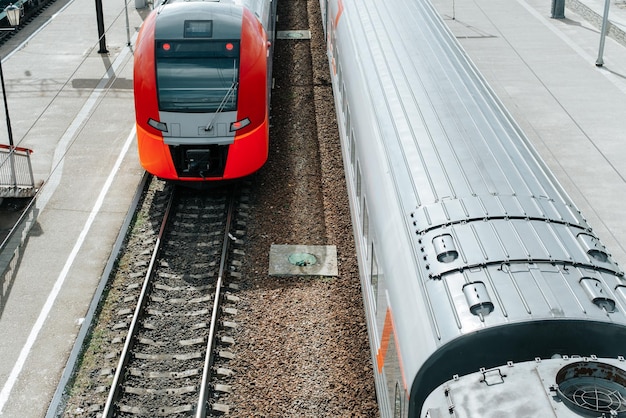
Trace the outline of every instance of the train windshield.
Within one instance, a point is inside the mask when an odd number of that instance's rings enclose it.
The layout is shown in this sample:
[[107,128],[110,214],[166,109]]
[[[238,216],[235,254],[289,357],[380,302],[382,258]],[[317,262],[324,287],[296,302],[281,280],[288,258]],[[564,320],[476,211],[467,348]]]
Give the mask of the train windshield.
[[156,70],[159,107],[160,111],[181,112],[205,112],[232,111],[236,110],[239,62],[239,43],[235,41],[156,41]]

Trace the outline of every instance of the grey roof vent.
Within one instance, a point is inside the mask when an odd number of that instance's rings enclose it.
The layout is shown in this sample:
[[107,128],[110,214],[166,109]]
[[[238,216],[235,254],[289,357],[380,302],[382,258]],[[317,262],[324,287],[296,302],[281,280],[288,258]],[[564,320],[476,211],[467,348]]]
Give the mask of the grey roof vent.
[[456,260],[459,254],[454,244],[453,237],[449,234],[446,234],[435,237],[432,241],[433,245],[434,246],[438,261],[444,263],[450,263]]
[[601,281],[597,279],[588,277],[583,277],[579,282],[592,302],[600,308],[605,310],[607,313],[611,313],[615,311],[616,304],[614,299],[610,297],[607,290]]
[[472,282],[474,283],[469,283],[463,286],[463,291],[469,306],[471,313],[482,318],[490,313],[494,310],[494,306],[488,294],[485,284],[482,282]]
[[581,233],[576,237],[584,250],[590,257],[598,261],[603,262],[607,262],[609,257],[605,250],[605,248],[600,242],[597,237],[591,235],[586,233]]

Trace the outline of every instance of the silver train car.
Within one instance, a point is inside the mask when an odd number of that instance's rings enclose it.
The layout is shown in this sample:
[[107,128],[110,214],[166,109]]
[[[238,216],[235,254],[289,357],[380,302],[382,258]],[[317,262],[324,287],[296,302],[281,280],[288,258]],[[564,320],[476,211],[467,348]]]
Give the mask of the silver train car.
[[626,282],[622,271],[456,41],[428,0],[320,0],[349,194],[380,410],[383,417],[626,417]]

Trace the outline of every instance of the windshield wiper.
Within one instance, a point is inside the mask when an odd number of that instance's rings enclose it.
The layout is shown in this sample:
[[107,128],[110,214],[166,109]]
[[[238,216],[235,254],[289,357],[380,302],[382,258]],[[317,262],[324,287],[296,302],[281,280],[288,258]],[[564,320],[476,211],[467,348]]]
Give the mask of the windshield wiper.
[[213,125],[218,114],[222,112],[230,98],[235,92],[237,88],[238,84],[237,78],[236,63],[233,63],[233,79],[232,83],[230,87],[226,93],[217,109],[210,121],[205,128],[205,131],[210,131],[213,129]]
[[218,114],[221,113],[226,106],[226,104],[230,98],[234,93],[238,84],[237,82],[233,82],[233,83],[228,90],[222,100],[211,120],[205,128],[205,131],[210,131],[213,129],[213,125]]

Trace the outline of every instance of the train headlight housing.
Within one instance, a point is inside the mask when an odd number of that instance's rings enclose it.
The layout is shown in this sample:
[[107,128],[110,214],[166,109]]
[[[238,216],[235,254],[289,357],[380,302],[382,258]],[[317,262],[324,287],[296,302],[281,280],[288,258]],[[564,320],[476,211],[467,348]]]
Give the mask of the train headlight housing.
[[162,122],[157,121],[151,118],[149,118],[147,124],[148,122],[148,125],[160,131],[164,132],[168,132],[167,124]]
[[244,118],[244,119],[230,123],[230,131],[233,132],[241,129],[246,127],[246,126],[250,125],[251,122],[250,122],[249,118]]

